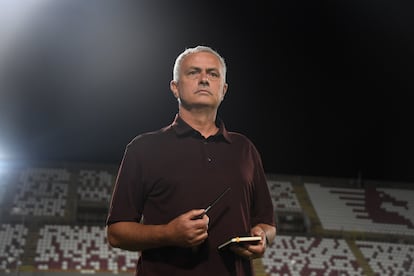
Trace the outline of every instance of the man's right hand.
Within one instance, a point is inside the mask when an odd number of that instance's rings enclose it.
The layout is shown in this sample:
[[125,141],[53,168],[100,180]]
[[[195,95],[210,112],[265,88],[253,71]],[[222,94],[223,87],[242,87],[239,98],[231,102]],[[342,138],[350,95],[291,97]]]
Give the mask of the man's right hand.
[[209,217],[204,214],[204,209],[195,209],[187,212],[177,217],[168,223],[166,231],[173,246],[186,247],[194,247],[199,245],[207,239],[208,235],[208,229]]

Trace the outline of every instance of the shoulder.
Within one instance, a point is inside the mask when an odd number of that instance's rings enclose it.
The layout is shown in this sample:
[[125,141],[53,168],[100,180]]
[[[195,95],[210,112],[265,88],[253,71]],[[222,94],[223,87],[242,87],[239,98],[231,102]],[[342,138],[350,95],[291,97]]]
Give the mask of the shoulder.
[[228,130],[227,134],[231,144],[236,147],[240,148],[242,150],[246,150],[250,152],[255,154],[259,154],[259,152],[256,146],[251,139],[244,134],[239,132],[229,131]]
[[155,131],[151,131],[139,134],[132,139],[127,145],[127,148],[131,149],[136,148],[147,148],[153,145],[158,143],[162,140],[169,136],[170,133],[171,135],[171,130],[172,130],[171,126],[167,126],[163,128]]
[[239,133],[241,132],[228,131],[227,133],[229,138],[232,143],[242,143],[251,146],[255,147],[254,146],[253,142],[251,141],[249,137],[248,138],[245,134]]

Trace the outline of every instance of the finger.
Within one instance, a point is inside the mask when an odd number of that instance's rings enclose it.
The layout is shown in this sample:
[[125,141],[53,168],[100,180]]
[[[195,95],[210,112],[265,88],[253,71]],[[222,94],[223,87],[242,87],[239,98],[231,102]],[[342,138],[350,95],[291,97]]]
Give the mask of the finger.
[[198,229],[202,229],[206,231],[208,230],[209,222],[209,218],[206,216],[205,215],[202,219],[198,219],[194,220],[194,227]]
[[233,252],[242,257],[248,259],[250,259],[252,252],[251,252],[246,248],[242,246],[239,246],[235,245],[237,246],[232,246],[231,249]]
[[205,210],[203,209],[195,209],[197,210],[192,210],[190,214],[191,219],[194,220],[201,219],[203,218],[205,214]]

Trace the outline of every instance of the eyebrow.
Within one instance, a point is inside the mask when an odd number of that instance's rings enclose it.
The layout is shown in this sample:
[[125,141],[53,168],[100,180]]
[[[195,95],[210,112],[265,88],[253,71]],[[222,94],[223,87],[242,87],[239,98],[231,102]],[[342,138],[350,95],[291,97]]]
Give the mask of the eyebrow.
[[[214,68],[215,67],[211,68],[207,68],[206,71],[207,72],[209,73],[210,72],[214,71],[218,73],[220,73],[220,70],[218,68]],[[192,70],[202,71],[202,68],[195,66],[190,66],[187,70],[187,71]]]

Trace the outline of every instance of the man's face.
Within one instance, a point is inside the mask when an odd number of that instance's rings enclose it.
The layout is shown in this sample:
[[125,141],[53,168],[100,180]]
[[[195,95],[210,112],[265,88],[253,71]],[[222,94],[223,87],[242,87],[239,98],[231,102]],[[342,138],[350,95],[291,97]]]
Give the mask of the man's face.
[[227,89],[227,85],[224,81],[224,75],[219,59],[214,54],[207,52],[199,52],[186,56],[181,65],[181,69],[178,82],[171,81],[171,89],[176,97],[179,97],[181,104],[185,107],[203,107],[217,109],[221,102]]

